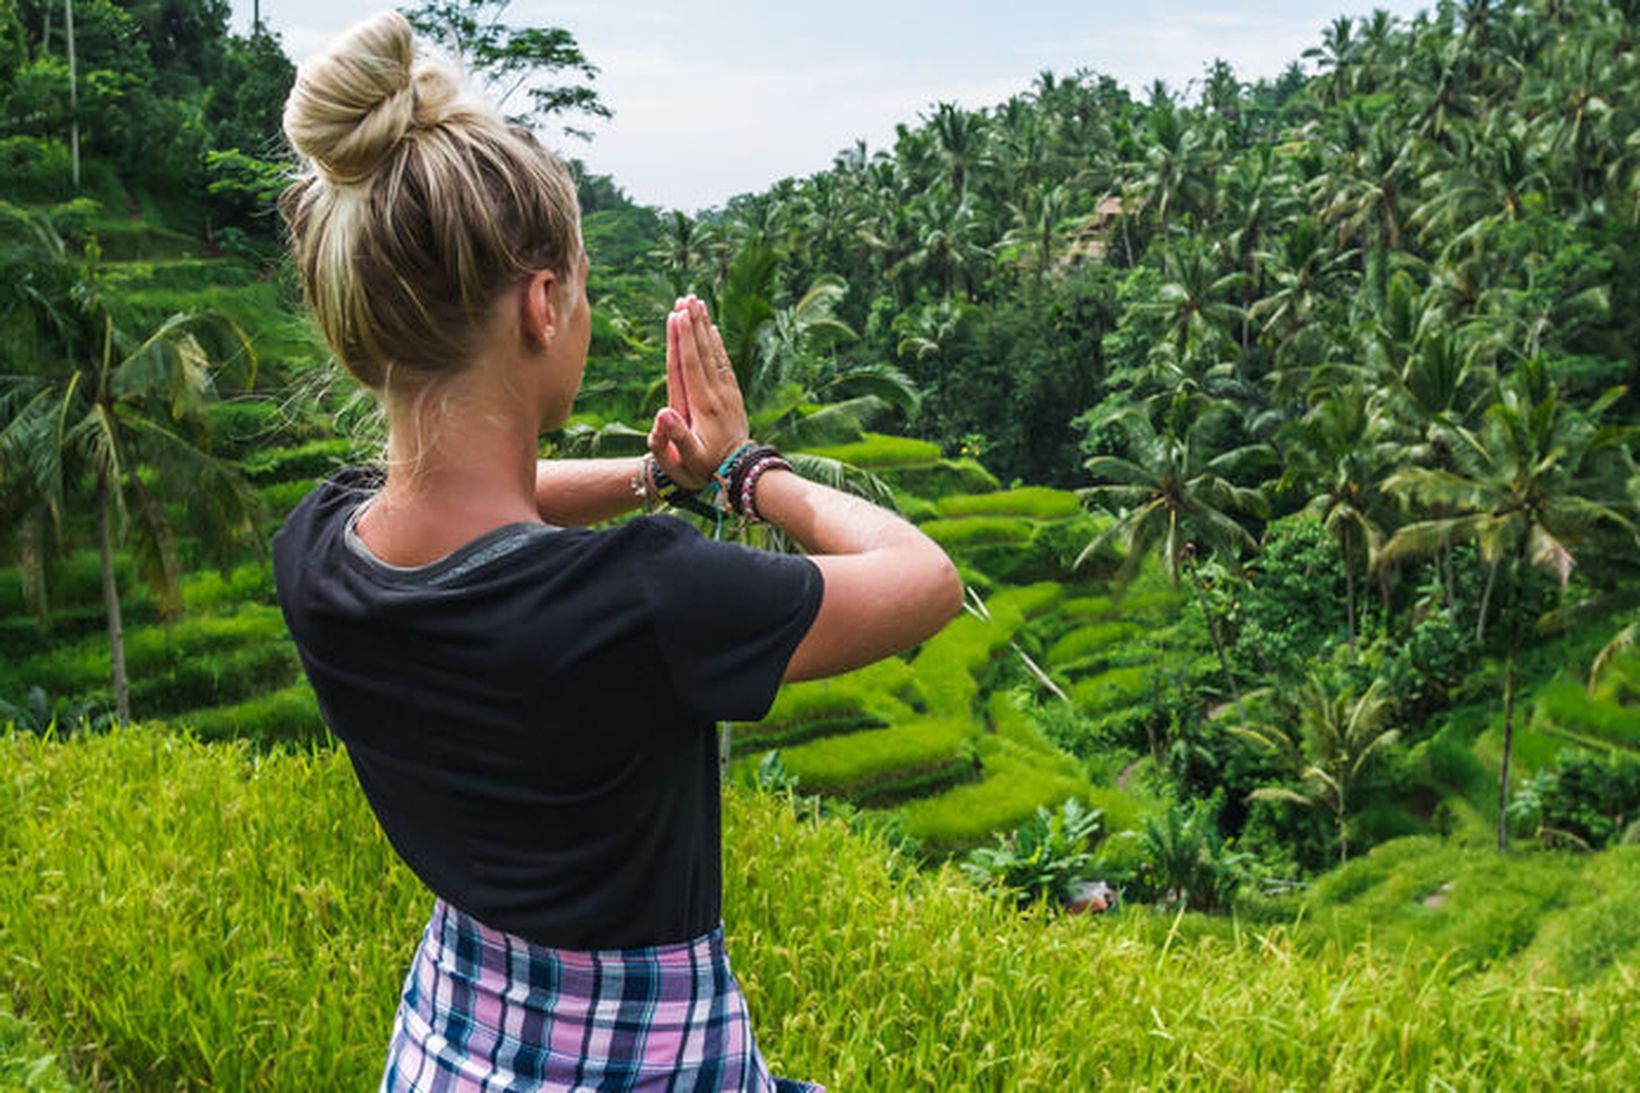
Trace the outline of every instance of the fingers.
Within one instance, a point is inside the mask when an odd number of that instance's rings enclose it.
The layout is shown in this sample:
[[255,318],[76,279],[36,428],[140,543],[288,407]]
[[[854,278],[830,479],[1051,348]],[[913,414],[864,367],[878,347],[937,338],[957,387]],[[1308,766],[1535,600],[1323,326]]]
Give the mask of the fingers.
[[714,374],[722,377],[725,382],[725,403],[739,410],[742,405],[742,397],[732,363],[724,345],[721,334],[715,324],[707,324],[709,359],[713,362]]
[[713,397],[715,385],[710,371],[711,367],[703,357],[694,329],[695,323],[691,312],[692,306],[668,315],[669,342],[676,340],[683,388],[687,393],[690,411],[689,419],[692,423],[697,414],[703,411],[709,414],[715,401]]
[[701,465],[710,465],[711,457],[706,451],[701,440],[674,410],[663,408],[657,414],[648,438],[648,448],[666,473],[685,488],[697,489],[704,485],[710,473],[697,470]]
[[[691,420],[687,385],[682,374],[679,350],[678,328],[670,314],[667,321],[666,367],[669,407],[681,415],[686,423]],[[684,300],[679,298],[677,308],[684,307]]]

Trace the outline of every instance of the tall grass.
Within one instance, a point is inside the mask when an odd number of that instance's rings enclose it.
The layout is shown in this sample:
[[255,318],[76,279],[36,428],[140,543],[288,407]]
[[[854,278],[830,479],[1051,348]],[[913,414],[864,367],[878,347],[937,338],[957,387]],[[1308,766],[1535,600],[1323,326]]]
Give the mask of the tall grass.
[[37,1032],[30,1024],[12,1014],[4,997],[0,995],[0,1093],[67,1093],[74,1088],[64,1074],[55,1056],[44,1048]]
[[[1106,920],[1018,913],[946,870],[928,874],[896,867],[888,851],[835,823],[800,820],[783,801],[734,792],[725,799],[726,918],[730,951],[763,1049],[778,1072],[826,1081],[834,1090],[1305,1089],[1630,1089],[1640,1084],[1640,1054],[1631,1045],[1640,989],[1632,964],[1607,964],[1571,990],[1535,960],[1555,957],[1529,946],[1481,971],[1440,949],[1456,935],[1388,941],[1359,921],[1355,932],[1128,913]],[[339,751],[264,756],[143,728],[65,744],[0,737],[0,990],[88,1085],[138,1089],[352,1090],[374,1087],[401,978],[430,900],[385,847]],[[1608,884],[1635,875],[1633,856],[1575,859],[1611,863]],[[1454,920],[1476,887],[1449,893]],[[1407,860],[1442,849],[1425,842]],[[1357,905],[1377,886],[1358,884]]]

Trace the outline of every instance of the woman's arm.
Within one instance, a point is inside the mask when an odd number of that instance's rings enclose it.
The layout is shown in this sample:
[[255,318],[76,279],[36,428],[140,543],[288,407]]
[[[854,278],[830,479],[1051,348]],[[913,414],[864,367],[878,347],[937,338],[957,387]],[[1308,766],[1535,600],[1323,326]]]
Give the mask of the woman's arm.
[[[754,506],[760,517],[785,531],[810,553],[825,582],[817,618],[793,655],[785,679],[811,679],[840,673],[895,653],[937,632],[962,606],[962,586],[954,566],[941,548],[900,517],[860,499],[781,471],[766,471],[756,482]],[[748,432],[743,400],[721,340],[700,302],[690,299],[668,318],[668,379],[673,390],[669,407],[658,413],[649,440],[650,450],[669,476],[692,487],[707,480],[721,459],[744,443]]]
[[818,678],[838,674],[894,654],[936,633],[962,608],[963,587],[954,565],[939,546],[904,519],[861,499],[781,471],[769,471],[757,479],[754,504],[759,516],[786,532],[808,552],[825,580],[819,613],[793,655],[784,677],[788,681]]
[[573,527],[589,526],[625,513],[641,503],[643,497],[635,491],[633,485],[641,471],[642,462],[638,457],[624,458],[541,460],[537,462],[535,490],[536,505],[542,519],[552,524]]

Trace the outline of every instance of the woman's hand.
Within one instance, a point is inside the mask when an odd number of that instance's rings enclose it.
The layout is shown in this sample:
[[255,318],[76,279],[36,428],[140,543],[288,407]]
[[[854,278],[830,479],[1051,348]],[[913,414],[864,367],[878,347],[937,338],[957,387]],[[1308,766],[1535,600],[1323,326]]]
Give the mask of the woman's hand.
[[687,490],[704,488],[722,461],[748,439],[749,433],[743,399],[732,366],[717,328],[710,321],[703,303],[692,296],[681,301],[667,319],[667,354],[668,406],[658,411],[647,444],[662,471]]

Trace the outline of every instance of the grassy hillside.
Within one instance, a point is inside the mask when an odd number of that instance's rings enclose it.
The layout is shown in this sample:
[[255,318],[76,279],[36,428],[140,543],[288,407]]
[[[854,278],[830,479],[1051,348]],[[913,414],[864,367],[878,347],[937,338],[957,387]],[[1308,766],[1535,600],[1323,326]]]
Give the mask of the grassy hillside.
[[[726,801],[726,913],[731,953],[764,1048],[777,1071],[825,1080],[835,1089],[1059,1090],[1115,1083],[1132,1089],[1631,1088],[1640,1078],[1640,1059],[1625,1039],[1640,1006],[1635,964],[1640,897],[1634,849],[1580,858],[1524,855],[1507,863],[1461,844],[1416,839],[1383,847],[1321,888],[1297,923],[1265,907],[1261,921],[1133,912],[1103,919],[1019,913],[944,870],[920,872],[836,822],[802,819],[780,798],[731,792]],[[195,743],[154,725],[64,744],[17,734],[0,740],[0,990],[88,1085],[127,1088],[367,1089],[377,1077],[397,988],[431,899],[390,854],[337,751],[257,756],[245,747]],[[1519,910],[1551,892],[1546,911]]]

